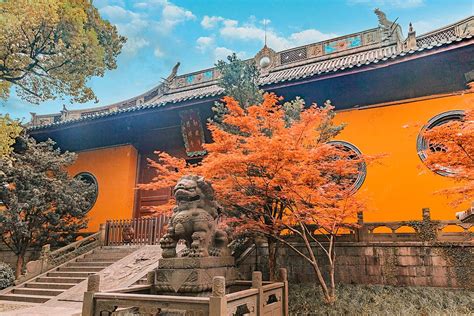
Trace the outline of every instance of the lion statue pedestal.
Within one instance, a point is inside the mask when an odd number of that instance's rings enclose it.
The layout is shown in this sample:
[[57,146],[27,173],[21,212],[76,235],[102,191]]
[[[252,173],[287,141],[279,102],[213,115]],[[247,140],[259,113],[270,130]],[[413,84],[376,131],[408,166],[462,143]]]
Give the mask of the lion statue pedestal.
[[[160,241],[163,258],[159,260],[159,265],[156,271],[156,277],[155,284],[157,292],[164,294],[199,295],[204,295],[211,290],[213,276],[223,276],[226,280],[226,285],[232,285],[237,276],[233,258],[228,247],[228,237],[226,232],[217,228],[217,218],[221,211],[220,205],[216,202],[214,191],[210,183],[198,176],[187,175],[181,178],[173,189],[173,194],[176,200],[176,205],[169,221],[167,231]],[[186,247],[178,253],[176,248],[179,241],[184,241]]]

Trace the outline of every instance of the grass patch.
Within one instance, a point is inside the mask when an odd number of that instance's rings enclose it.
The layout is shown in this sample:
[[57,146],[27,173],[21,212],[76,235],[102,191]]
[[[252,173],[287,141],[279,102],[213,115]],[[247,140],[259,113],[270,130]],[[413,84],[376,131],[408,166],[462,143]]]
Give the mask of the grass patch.
[[474,314],[474,291],[470,290],[421,287],[399,287],[376,285],[337,285],[337,302],[332,306],[324,305],[319,287],[313,284],[290,284],[289,291],[289,307],[290,315],[470,315]]

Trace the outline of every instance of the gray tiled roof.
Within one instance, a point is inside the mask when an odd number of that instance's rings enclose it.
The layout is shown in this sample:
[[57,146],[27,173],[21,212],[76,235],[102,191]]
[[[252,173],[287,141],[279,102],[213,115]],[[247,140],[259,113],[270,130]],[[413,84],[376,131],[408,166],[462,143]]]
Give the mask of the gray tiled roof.
[[[471,39],[474,34],[474,17],[472,16],[459,22],[417,37],[416,42],[416,47],[407,48],[399,38],[384,40],[380,29],[373,29],[324,42],[312,44],[278,53],[273,52],[272,58],[277,61],[266,71],[262,71],[260,81],[261,85],[264,86],[313,77],[354,68],[364,67],[368,65],[385,62],[395,59],[429,50],[461,41]],[[189,100],[217,96],[223,93],[223,89],[217,85],[218,74],[215,69],[208,69],[199,72],[178,76],[170,83],[160,85],[139,98],[127,100],[126,102],[100,108],[78,111],[68,111],[66,117],[58,119],[61,114],[45,115],[38,116],[27,129],[35,130],[65,125],[88,120],[93,120],[125,113],[160,107]],[[346,49],[340,52],[328,54],[321,53],[321,49],[332,43],[339,43],[357,36],[363,40],[368,33],[378,38],[378,42],[366,42],[354,49]],[[307,54],[315,48],[319,48],[319,54]],[[288,57],[292,58],[289,62]]]

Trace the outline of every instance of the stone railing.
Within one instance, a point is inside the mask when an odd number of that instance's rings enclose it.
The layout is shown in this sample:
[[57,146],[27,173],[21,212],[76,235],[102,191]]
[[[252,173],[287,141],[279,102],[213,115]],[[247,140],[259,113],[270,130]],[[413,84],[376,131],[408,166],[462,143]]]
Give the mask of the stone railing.
[[226,294],[225,277],[214,277],[212,291],[209,297],[198,297],[163,295],[157,295],[153,292],[155,276],[151,271],[147,277],[148,284],[105,292],[99,292],[100,280],[98,275],[90,276],[88,280],[88,288],[84,295],[82,315],[86,316],[105,315],[103,314],[126,315],[136,314],[143,315],[152,315],[169,312],[178,315],[201,316],[248,315],[252,316],[261,315],[288,316],[288,285],[286,269],[280,269],[280,276],[278,282],[262,282],[262,273],[255,271],[252,275],[252,281],[238,281],[229,289],[231,293]]
[[[347,225],[347,231],[337,236],[336,240],[342,242],[396,242],[400,241],[429,242],[465,242],[473,239],[474,233],[474,223],[464,222],[457,220],[432,220],[430,216],[430,209],[425,207],[422,211],[422,220],[383,222],[365,222],[363,218],[363,214],[359,212],[357,224]],[[313,235],[316,239],[326,240],[319,232],[318,227],[310,224],[309,229],[314,232]]]
[[42,247],[40,258],[37,260],[31,261],[26,264],[26,273],[17,279],[16,284],[22,283],[37,276],[74,258],[90,251],[104,244],[105,236],[105,226],[101,225],[100,231],[74,242],[56,250],[51,251],[49,243]]
[[390,241],[394,242],[397,241],[452,242],[462,242],[472,240],[472,236],[474,236],[473,223],[464,223],[458,220],[432,220],[430,216],[430,209],[425,207],[422,211],[422,220],[386,222],[364,222],[362,215],[359,215],[358,222],[359,226],[355,231],[355,241]]

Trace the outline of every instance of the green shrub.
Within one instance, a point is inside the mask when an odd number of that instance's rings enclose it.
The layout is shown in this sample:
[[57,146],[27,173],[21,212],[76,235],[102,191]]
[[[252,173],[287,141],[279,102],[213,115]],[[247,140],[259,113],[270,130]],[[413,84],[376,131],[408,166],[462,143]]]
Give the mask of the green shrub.
[[0,290],[8,287],[13,285],[15,280],[15,275],[13,270],[8,264],[1,262],[0,263]]
[[400,287],[377,285],[337,285],[337,299],[332,307],[323,303],[319,287],[315,284],[290,284],[289,295],[289,303],[290,315],[304,316],[309,315],[412,315],[474,315],[474,291],[470,290],[423,287]]

